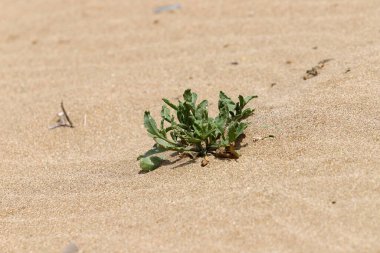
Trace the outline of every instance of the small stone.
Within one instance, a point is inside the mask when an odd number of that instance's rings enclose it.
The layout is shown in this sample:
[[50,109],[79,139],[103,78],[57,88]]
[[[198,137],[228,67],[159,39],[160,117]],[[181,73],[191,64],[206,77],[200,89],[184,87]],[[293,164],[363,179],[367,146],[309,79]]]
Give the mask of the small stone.
[[64,248],[65,249],[61,252],[64,253],[75,253],[79,252],[79,249],[75,243],[71,242]]

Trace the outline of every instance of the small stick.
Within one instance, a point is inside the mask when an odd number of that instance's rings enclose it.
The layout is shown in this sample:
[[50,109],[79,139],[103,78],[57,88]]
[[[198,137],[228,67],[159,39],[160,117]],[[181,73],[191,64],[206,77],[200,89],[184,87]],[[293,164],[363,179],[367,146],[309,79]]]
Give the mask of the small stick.
[[69,127],[73,128],[74,127],[73,124],[70,119],[64,107],[63,102],[62,100],[61,103],[61,108],[66,118],[69,123],[70,126]]
[[253,142],[255,142],[269,138],[275,138],[275,136],[273,135],[267,135],[269,136],[259,137],[255,137],[253,138]]
[[62,111],[57,114],[57,119],[55,124],[50,126],[49,127],[50,130],[53,129],[60,127],[68,127],[72,128],[74,127],[72,122],[69,117],[63,105],[63,100],[61,103],[61,109]]

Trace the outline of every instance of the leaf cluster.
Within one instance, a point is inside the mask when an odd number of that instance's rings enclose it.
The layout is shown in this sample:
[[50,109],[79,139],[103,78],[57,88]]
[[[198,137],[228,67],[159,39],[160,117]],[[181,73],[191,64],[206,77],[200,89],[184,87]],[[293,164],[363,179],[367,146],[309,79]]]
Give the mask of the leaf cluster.
[[240,95],[236,103],[223,92],[220,92],[218,105],[219,113],[215,118],[209,117],[208,106],[208,101],[204,100],[197,104],[198,95],[187,88],[183,95],[183,101],[178,101],[178,104],[174,104],[167,99],[163,99],[165,105],[162,106],[161,115],[161,119],[159,126],[147,110],[144,115],[144,125],[148,133],[156,143],[154,147],[143,155],[139,157],[140,161],[140,165],[143,170],[152,170],[159,166],[159,160],[157,156],[152,156],[158,153],[170,150],[189,154],[193,157],[202,156],[212,153],[221,148],[234,153],[236,158],[237,154],[233,148],[234,144],[248,126],[248,122],[243,121],[254,113],[254,109],[249,108],[245,108],[248,103],[258,96],[250,96],[244,97]]

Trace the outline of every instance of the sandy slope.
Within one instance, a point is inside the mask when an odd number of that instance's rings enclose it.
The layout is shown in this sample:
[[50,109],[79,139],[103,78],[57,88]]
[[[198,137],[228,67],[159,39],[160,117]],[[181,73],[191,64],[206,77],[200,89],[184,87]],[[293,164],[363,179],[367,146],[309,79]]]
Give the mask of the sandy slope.
[[[251,0],[181,1],[184,8],[176,13],[152,14],[152,8],[170,1],[131,1],[1,0],[0,8],[0,252],[60,252],[72,240],[84,252],[380,252],[380,244],[380,1],[294,0],[281,1]],[[248,131],[243,156],[237,162],[213,160],[206,169],[185,160],[141,176],[135,158],[152,145],[142,125],[142,113],[147,109],[158,115],[161,97],[177,98],[188,86],[216,105],[218,90],[224,90],[233,96],[255,94],[260,95],[255,104],[257,112]],[[50,119],[58,112],[62,98],[76,128],[47,131]],[[317,77],[304,81],[302,77],[306,70],[327,58],[333,58]],[[253,142],[254,137],[274,134],[276,139]],[[231,65],[236,60],[240,65]]]

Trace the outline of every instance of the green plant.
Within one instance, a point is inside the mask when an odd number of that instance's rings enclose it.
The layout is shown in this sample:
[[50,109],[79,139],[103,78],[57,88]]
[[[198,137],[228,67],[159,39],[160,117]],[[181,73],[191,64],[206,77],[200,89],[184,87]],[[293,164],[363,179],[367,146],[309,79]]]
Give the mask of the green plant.
[[[254,109],[246,108],[247,103],[258,96],[252,96],[244,97],[240,95],[236,103],[227,96],[224,92],[220,91],[218,105],[219,113],[215,118],[209,117],[208,106],[208,101],[204,100],[197,104],[197,94],[188,89],[183,94],[184,101],[178,101],[178,106],[166,99],[162,99],[166,105],[162,105],[160,126],[158,127],[156,122],[152,117],[149,111],[146,111],[144,115],[144,125],[150,136],[154,139],[155,143],[154,147],[143,155],[139,156],[141,170],[147,171],[155,169],[162,163],[163,159],[155,154],[170,150],[186,154],[192,157],[204,157],[208,154],[217,155],[236,159],[240,156],[235,150],[236,143],[243,134],[248,125],[245,121],[249,116],[253,115]],[[173,110],[175,114],[172,114],[170,108]]]

